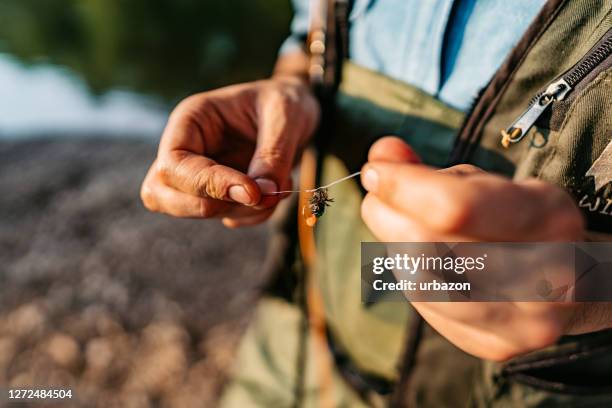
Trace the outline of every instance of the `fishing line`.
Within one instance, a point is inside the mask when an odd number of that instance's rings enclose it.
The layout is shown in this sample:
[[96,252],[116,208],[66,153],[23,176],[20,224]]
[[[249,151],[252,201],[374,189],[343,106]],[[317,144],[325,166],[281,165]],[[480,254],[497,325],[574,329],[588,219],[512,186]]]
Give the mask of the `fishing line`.
[[270,192],[263,194],[266,195],[275,195],[287,193],[297,193],[302,192],[311,193],[319,190],[326,189],[332,186],[352,178],[359,176],[362,173],[359,171],[352,174],[342,178],[334,181],[326,185],[317,187],[318,188],[303,190],[289,190]]

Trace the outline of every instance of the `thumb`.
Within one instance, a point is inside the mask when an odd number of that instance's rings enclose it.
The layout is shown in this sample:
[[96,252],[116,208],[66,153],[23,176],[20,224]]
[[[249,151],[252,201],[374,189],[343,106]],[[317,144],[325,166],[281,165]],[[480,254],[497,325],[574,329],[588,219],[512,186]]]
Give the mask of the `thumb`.
[[[298,144],[298,138],[295,132],[299,131],[300,118],[292,119],[287,104],[276,100],[278,98],[268,98],[260,104],[258,111],[258,130],[256,147],[249,166],[248,173],[260,187],[262,195],[273,192],[290,184],[290,176]],[[288,130],[291,123],[292,132]]]
[[422,162],[418,154],[402,139],[396,136],[386,136],[376,141],[371,147],[368,154],[368,161],[382,161],[400,163],[409,163],[418,164]]

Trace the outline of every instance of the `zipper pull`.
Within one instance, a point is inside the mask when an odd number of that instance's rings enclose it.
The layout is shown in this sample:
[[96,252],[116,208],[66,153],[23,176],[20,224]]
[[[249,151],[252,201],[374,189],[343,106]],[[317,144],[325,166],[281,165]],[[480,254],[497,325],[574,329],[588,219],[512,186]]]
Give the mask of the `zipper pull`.
[[511,126],[506,129],[501,131],[502,138],[501,143],[504,148],[508,148],[511,143],[516,143],[521,141],[538,119],[548,108],[553,102],[563,100],[572,89],[568,83],[562,78],[550,84],[542,94],[537,96],[533,102],[526,111],[522,113],[519,117]]

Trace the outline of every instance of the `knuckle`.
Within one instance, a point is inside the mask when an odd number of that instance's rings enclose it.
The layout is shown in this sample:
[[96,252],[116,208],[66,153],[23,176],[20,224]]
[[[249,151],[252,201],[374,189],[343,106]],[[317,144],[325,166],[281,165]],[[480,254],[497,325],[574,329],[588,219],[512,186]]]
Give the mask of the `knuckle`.
[[363,221],[373,234],[379,238],[381,238],[381,228],[380,215],[379,211],[380,207],[376,203],[377,199],[369,192],[364,198],[361,204],[361,217]]
[[561,187],[538,180],[533,180],[530,184],[537,192],[537,197],[545,197],[545,205],[548,222],[556,232],[557,237],[561,239],[578,240],[582,238],[585,227],[585,222],[581,212],[569,194]]
[[227,228],[232,230],[240,228],[242,225],[240,221],[234,219],[228,218],[224,218],[222,221],[223,225]]
[[206,98],[203,98],[203,94],[195,94],[187,97],[180,101],[172,111],[171,116],[179,117],[183,117],[192,115],[196,111],[195,107],[206,103]]
[[254,158],[254,159],[268,168],[278,168],[283,169],[291,167],[292,155],[284,149],[279,146],[266,146],[268,147],[263,147],[258,150]]
[[476,166],[471,164],[460,164],[462,165],[455,166],[458,173],[462,175],[468,174],[479,173],[483,173],[483,170]]
[[439,172],[452,174],[459,175],[466,175],[474,173],[483,172],[480,168],[470,164],[459,164],[451,167],[440,169]]
[[444,199],[445,203],[440,215],[432,214],[437,221],[439,229],[447,233],[458,233],[464,230],[472,218],[475,211],[476,204],[471,196],[467,195],[459,196],[451,195]]
[[168,122],[183,123],[197,123],[205,113],[210,111],[212,104],[211,97],[203,93],[192,95],[187,97],[178,103],[169,115]]
[[290,119],[294,120],[298,120],[298,114],[301,110],[300,97],[295,90],[277,86],[262,93],[262,97],[260,100],[260,107],[263,109],[274,112],[274,115],[278,121],[286,121]]
[[158,210],[156,201],[152,190],[146,181],[142,186],[140,192],[140,197],[142,202],[146,209],[153,212],[157,212]]
[[202,197],[206,197],[217,198],[216,191],[213,185],[209,182],[207,178],[200,175],[199,176],[195,176],[191,179],[192,183],[192,188],[198,196]]
[[192,187],[198,196],[203,197],[207,197],[217,199],[226,199],[229,186],[229,181],[225,178],[213,176],[215,164],[208,168],[206,172],[202,172],[192,177]]
[[361,215],[362,220],[367,224],[369,224],[371,219],[372,212],[372,208],[371,203],[372,197],[370,193],[368,193],[364,198],[362,201],[360,209]]
[[298,94],[294,88],[285,86],[276,86],[267,93],[267,102],[273,104],[278,108],[283,108],[287,109],[294,105],[298,100]]
[[172,159],[172,156],[170,156],[169,160],[157,160],[154,165],[152,170],[155,177],[159,177],[161,180],[168,181],[173,173],[176,166]]

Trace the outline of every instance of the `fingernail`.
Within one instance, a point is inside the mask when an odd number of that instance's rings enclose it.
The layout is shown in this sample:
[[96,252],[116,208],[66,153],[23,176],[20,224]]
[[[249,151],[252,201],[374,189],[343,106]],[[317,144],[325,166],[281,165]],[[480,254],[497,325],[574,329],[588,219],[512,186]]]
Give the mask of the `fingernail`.
[[252,199],[245,189],[242,185],[234,185],[229,188],[228,193],[230,199],[236,202],[247,205],[252,203]]
[[362,183],[365,189],[371,192],[372,192],[376,191],[378,184],[379,178],[378,174],[374,169],[370,168],[368,168],[363,175],[362,179]]
[[264,195],[278,191],[278,187],[276,183],[273,181],[268,179],[260,178],[255,180],[255,181],[259,186],[263,195]]

